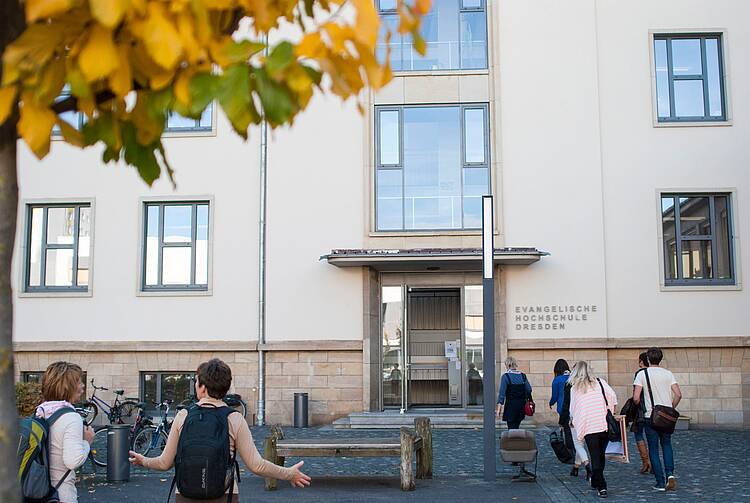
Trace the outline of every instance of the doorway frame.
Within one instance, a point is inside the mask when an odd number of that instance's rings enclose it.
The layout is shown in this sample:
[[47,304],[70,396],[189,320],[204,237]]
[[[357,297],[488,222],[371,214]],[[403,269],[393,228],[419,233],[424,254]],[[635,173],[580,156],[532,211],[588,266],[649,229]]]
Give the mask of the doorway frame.
[[408,407],[407,373],[404,365],[406,361],[408,348],[402,349],[401,363],[404,370],[402,381],[402,402],[400,407],[394,406],[385,407],[383,403],[383,380],[382,375],[383,361],[382,326],[382,303],[381,296],[383,287],[402,287],[403,331],[402,348],[405,346],[405,342],[408,320],[407,306],[408,288],[429,289],[459,289],[460,295],[460,337],[461,343],[460,360],[462,364],[462,398],[460,406],[446,406],[445,409],[473,408],[482,406],[467,406],[468,398],[468,382],[463,365],[466,359],[465,328],[465,286],[482,286],[481,272],[447,272],[443,273],[429,272],[378,272],[378,296],[380,308],[378,310],[378,348],[377,352],[378,380],[378,411],[399,410],[403,413],[414,409]]

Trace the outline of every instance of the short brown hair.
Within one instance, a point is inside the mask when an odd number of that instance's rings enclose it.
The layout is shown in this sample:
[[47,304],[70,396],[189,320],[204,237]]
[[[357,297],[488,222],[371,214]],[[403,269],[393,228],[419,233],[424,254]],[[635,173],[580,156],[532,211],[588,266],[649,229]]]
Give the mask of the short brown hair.
[[42,395],[45,401],[69,401],[77,391],[83,375],[81,367],[72,363],[62,361],[58,361],[49,365],[43,375],[41,384],[42,388]]
[[197,370],[197,377],[200,384],[205,386],[210,397],[217,399],[223,399],[231,386],[232,376],[230,367],[224,362],[216,357],[206,362],[201,363]]

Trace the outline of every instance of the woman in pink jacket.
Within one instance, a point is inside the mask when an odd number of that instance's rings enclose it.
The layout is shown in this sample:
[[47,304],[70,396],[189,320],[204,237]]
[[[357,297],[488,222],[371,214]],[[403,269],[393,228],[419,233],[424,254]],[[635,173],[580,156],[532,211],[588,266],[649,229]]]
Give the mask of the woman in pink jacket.
[[608,442],[606,415],[608,407],[614,414],[617,399],[615,393],[609,385],[604,381],[595,377],[587,362],[581,361],[575,365],[568,381],[571,385],[571,420],[579,440],[585,442],[589,452],[590,462],[592,471],[591,486],[598,491],[599,497],[606,498],[608,494],[606,482],[604,478],[605,453]]

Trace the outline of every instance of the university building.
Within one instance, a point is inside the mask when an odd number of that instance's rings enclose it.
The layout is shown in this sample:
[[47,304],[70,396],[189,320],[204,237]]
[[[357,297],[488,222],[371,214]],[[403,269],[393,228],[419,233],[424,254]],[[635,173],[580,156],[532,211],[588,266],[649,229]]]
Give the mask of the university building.
[[[383,91],[366,96],[366,111],[320,94],[293,127],[267,133],[254,128],[247,143],[236,137],[217,106],[196,121],[171,116],[165,144],[178,186],[162,178],[150,190],[130,167],[102,164],[98,147],[82,151],[55,141],[50,155],[41,163],[24,147],[19,151],[20,202],[14,269],[16,373],[19,380],[35,380],[50,362],[63,359],[79,363],[95,383],[149,400],[182,399],[198,363],[216,355],[232,365],[236,390],[265,422],[291,423],[293,393],[309,392],[312,424],[413,411],[477,413],[482,404],[481,195],[494,195],[495,331],[498,373],[507,354],[514,355],[532,383],[538,407],[533,422],[556,420],[546,406],[555,359],[589,359],[598,375],[610,381],[622,404],[629,394],[639,352],[660,345],[685,394],[679,408],[697,428],[750,426],[750,293],[743,283],[743,268],[750,268],[750,247],[742,248],[741,236],[750,236],[750,68],[744,55],[750,51],[750,3],[732,1],[616,1],[438,0],[424,22],[427,57],[418,57],[405,37],[390,39],[394,79]],[[384,25],[396,25],[393,0],[378,0]]]

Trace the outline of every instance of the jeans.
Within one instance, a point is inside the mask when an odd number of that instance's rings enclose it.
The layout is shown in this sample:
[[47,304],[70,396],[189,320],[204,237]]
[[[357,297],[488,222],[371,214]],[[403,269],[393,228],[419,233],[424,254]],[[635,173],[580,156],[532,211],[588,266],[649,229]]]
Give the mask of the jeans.
[[608,433],[605,431],[603,432],[589,434],[584,437],[589,452],[590,460],[590,464],[592,472],[591,485],[593,488],[598,490],[607,489],[607,485],[603,475],[605,463],[605,453],[608,442]]
[[644,423],[639,423],[641,424],[636,424],[634,428],[634,434],[636,442],[641,442],[645,440],[644,437]]
[[578,440],[577,433],[574,428],[570,428],[571,432],[572,441],[576,455],[575,460],[575,464],[579,466],[582,464],[589,464],[589,457],[583,442]]
[[[671,434],[667,433],[660,433],[652,428],[650,418],[644,424],[644,430],[648,445],[650,462],[656,479],[656,483],[658,487],[665,487],[666,483],[666,478],[674,474],[674,458],[671,440]],[[664,465],[663,469],[659,454],[659,444],[663,453]]]

